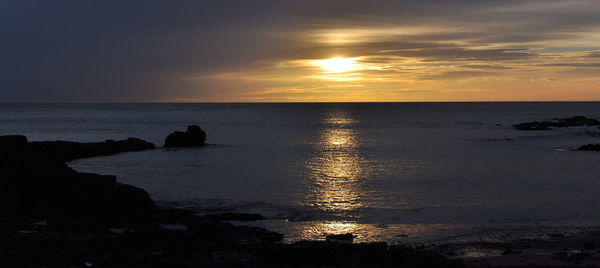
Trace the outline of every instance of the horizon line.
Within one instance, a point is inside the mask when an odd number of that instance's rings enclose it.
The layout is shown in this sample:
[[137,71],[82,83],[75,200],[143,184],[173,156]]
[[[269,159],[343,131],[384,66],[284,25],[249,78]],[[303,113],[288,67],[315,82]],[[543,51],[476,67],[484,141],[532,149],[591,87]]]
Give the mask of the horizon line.
[[263,102],[230,101],[220,101],[198,102],[164,102],[160,101],[154,102],[83,102],[0,102],[0,105],[15,104],[341,104],[380,103],[384,104],[399,103],[587,103],[600,102],[600,100],[526,100],[518,100],[514,101],[380,101],[334,102],[325,101],[303,102],[297,102],[293,101],[287,102],[284,101],[280,102],[271,101]]

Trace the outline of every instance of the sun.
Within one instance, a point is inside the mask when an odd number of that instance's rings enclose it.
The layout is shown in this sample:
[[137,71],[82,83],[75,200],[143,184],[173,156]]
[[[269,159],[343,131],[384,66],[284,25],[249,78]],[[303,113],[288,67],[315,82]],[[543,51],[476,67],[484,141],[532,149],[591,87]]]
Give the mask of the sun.
[[313,62],[313,64],[322,68],[329,72],[334,73],[340,73],[347,72],[355,70],[360,69],[360,65],[355,62],[360,58],[349,58],[338,57],[322,60],[317,60]]

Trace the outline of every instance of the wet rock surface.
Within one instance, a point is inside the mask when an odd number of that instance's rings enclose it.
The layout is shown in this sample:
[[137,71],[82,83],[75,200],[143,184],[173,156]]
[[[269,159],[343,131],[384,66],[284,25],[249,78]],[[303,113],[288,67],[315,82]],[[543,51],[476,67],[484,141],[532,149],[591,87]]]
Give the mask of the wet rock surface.
[[[347,244],[321,241],[304,241],[291,244],[281,244],[282,235],[262,228],[237,226],[196,216],[191,211],[168,209],[159,211],[155,222],[135,227],[106,229],[93,232],[51,231],[45,226],[17,224],[13,230],[4,227],[0,233],[0,267],[7,267],[105,267],[463,267],[460,261],[446,259],[434,251],[400,246],[389,246],[384,243]],[[163,228],[161,224],[167,222],[187,226],[187,230],[171,230]]]
[[[290,244],[281,243],[283,235],[257,227],[238,226],[195,215],[195,211],[179,209],[159,209],[155,218],[143,224],[133,225],[117,225],[107,228],[83,231],[68,229],[57,230],[46,224],[45,220],[38,222],[27,222],[11,218],[0,218],[0,267],[178,267],[462,267],[461,261],[447,259],[434,251],[410,247],[390,246],[385,243],[369,243],[351,244],[322,241],[303,241]],[[174,229],[170,227],[175,225],[186,227]]]
[[431,245],[425,246],[451,259],[460,259],[465,267],[600,267],[600,252],[593,241],[597,241],[600,237],[600,229],[596,227],[572,227],[568,228],[562,227],[545,227],[499,230],[490,230],[490,233],[480,233],[468,238],[459,238],[453,241],[439,241],[437,245]]
[[537,121],[521,123],[513,125],[514,128],[518,130],[550,130],[553,128],[574,127],[577,126],[596,126],[600,125],[600,121],[596,119],[588,118],[584,116],[575,116],[567,118],[555,118],[554,121]]
[[206,138],[206,134],[199,126],[195,125],[191,125],[187,127],[186,132],[176,131],[167,136],[165,140],[164,147],[194,147],[201,146],[205,145]]
[[326,236],[326,241],[335,242],[351,243],[354,240],[355,236],[351,233],[346,233],[344,234],[331,234]]

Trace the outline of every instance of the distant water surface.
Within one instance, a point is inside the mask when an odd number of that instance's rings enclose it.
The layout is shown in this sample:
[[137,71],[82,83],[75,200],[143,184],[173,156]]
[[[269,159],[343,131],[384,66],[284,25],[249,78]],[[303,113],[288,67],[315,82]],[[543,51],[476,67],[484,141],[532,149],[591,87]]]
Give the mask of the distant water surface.
[[144,188],[160,203],[198,209],[202,213],[230,211],[257,212],[267,215],[271,220],[255,224],[285,233],[288,241],[303,239],[322,239],[326,233],[354,232],[358,241],[384,240],[389,242],[426,241],[493,228],[532,228],[542,226],[580,226],[600,223],[600,153],[571,151],[580,145],[600,141],[600,128],[586,127],[536,132],[517,131],[510,127],[514,123],[578,115],[600,118],[600,103],[387,103],[317,104],[0,104],[0,134],[26,134],[30,140],[54,140],[97,141],[138,137],[162,146],[164,138],[173,130],[184,130],[188,124],[199,124],[207,133],[208,142],[215,145],[203,148],[163,149],[80,160],[69,164],[77,170],[117,175],[119,181]]

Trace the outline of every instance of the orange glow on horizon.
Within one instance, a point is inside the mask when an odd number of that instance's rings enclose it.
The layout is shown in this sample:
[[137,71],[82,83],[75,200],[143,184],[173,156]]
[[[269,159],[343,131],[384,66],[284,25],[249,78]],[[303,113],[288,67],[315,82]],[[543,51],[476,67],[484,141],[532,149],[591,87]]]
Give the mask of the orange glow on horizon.
[[[277,57],[259,62],[254,66],[233,71],[210,74],[189,82],[196,85],[205,81],[210,85],[219,85],[225,93],[212,95],[210,101],[259,102],[428,102],[495,101],[563,101],[600,100],[600,66],[597,62],[600,50],[597,44],[599,37],[583,32],[578,36],[569,37],[564,40],[540,41],[518,44],[507,42],[474,42],[470,34],[479,31],[485,36],[486,25],[477,26],[469,25],[407,27],[393,26],[386,27],[336,28],[301,32],[283,37],[296,41],[295,47]],[[445,35],[449,32],[464,33],[464,37],[460,35]],[[430,34],[432,39],[423,39]]]

